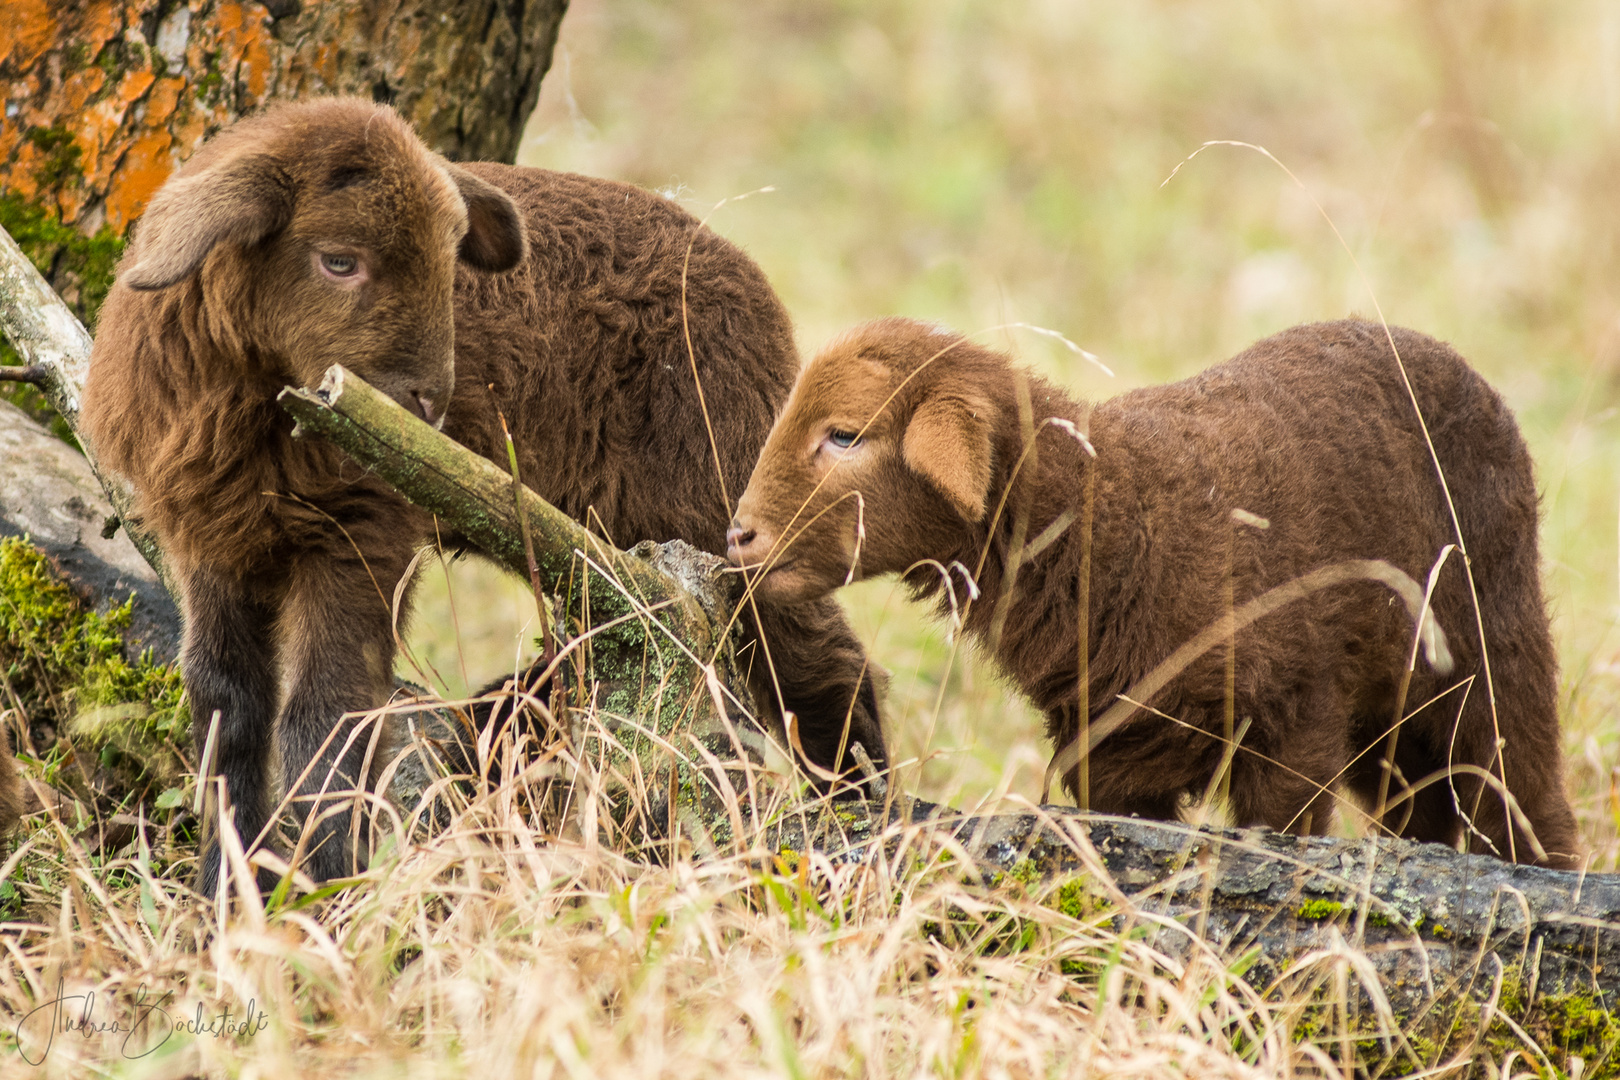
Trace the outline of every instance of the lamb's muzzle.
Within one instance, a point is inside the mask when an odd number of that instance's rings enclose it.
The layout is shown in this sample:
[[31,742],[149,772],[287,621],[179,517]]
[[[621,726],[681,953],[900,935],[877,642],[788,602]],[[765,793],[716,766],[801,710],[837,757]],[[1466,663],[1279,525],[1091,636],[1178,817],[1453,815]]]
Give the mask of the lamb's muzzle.
[[744,527],[734,518],[726,534],[727,556],[736,565],[746,565],[748,558],[747,553],[757,535],[756,530]]

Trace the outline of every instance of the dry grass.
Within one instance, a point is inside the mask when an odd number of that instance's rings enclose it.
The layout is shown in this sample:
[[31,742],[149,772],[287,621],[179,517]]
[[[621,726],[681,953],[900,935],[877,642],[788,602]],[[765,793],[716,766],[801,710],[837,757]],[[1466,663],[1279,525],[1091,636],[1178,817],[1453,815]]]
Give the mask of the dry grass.
[[[0,928],[8,963],[0,967],[0,1074],[54,1077],[240,1075],[487,1076],[1257,1077],[1343,1074],[1331,1056],[1368,1033],[1367,1018],[1333,1005],[1358,996],[1353,955],[1331,953],[1303,960],[1295,980],[1264,997],[1234,975],[1243,966],[1095,879],[1083,901],[1010,880],[981,883],[954,842],[918,828],[892,829],[876,857],[853,863],[779,849],[758,829],[703,859],[681,844],[672,857],[637,862],[600,843],[592,820],[607,810],[580,787],[560,799],[524,799],[525,785],[484,786],[438,835],[411,841],[409,824],[383,813],[380,855],[357,881],[266,903],[250,888],[219,911],[178,883],[191,875],[185,812],[158,814],[119,858],[93,857],[55,821],[40,825],[0,873],[20,894],[23,917]],[[763,822],[792,811],[795,785],[770,775],[758,779]]]
[[[806,348],[852,322],[889,312],[939,318],[967,330],[1021,320],[1063,329],[1122,372],[1109,383],[1033,336],[1002,341],[1038,367],[1091,396],[1191,372],[1275,328],[1371,307],[1347,259],[1300,191],[1255,154],[1207,153],[1161,189],[1173,166],[1208,138],[1263,143],[1299,174],[1347,235],[1391,319],[1448,338],[1508,392],[1541,464],[1548,579],[1564,667],[1571,782],[1596,869],[1620,867],[1616,495],[1620,487],[1620,209],[1611,183],[1620,153],[1620,16],[1598,0],[1192,6],[1166,0],[1137,5],[883,1],[860,5],[575,0],[524,159],[672,189],[702,213],[725,196],[775,184],[777,194],[729,206],[713,222],[759,258],[799,319]],[[1325,1010],[1297,991],[1259,1000],[1196,944],[1158,952],[1127,903],[1076,919],[1015,882],[976,885],[940,841],[912,835],[900,856],[859,868],[780,856],[761,841],[714,858],[635,862],[583,830],[489,793],[431,840],[394,843],[358,884],[339,895],[217,911],[186,893],[194,851],[184,810],[152,811],[145,842],[105,859],[46,823],[2,861],[0,1075],[953,1076],[1343,1076],[1330,1055],[1349,1034],[1335,1004],[1351,997],[1350,961],[1328,956]],[[857,625],[895,677],[888,708],[911,790],[965,807],[1006,792],[1033,798],[1046,757],[1035,714],[887,582],[846,591]],[[472,562],[426,577],[414,646],[428,679],[453,697],[512,667],[533,601]],[[14,1045],[19,1017],[56,994],[96,994],[95,1021],[130,1023],[140,994],[173,1017],[264,1015],[252,1036],[176,1035],[143,1058],[145,1033],[61,1031],[37,1068]],[[1535,1047],[1500,1048],[1475,1074],[1534,1075]]]

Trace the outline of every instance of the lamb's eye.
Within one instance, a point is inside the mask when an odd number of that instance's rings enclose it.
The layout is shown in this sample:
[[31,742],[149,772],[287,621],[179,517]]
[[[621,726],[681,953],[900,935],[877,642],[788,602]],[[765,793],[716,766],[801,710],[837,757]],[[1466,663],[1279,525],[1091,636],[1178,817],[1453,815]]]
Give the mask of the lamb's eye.
[[859,437],[856,432],[840,429],[833,429],[827,436],[828,440],[832,445],[841,449],[846,449],[858,443]]
[[345,277],[354,274],[358,268],[358,261],[354,256],[337,254],[321,254],[320,261],[323,269],[334,276]]

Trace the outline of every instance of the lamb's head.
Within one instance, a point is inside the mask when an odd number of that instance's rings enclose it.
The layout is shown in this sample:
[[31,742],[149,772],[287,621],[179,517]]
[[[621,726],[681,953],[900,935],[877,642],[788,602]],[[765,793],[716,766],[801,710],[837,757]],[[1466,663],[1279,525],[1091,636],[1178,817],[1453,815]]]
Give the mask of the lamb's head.
[[750,569],[756,594],[787,603],[824,596],[850,579],[908,570],[920,561],[960,549],[986,515],[994,461],[993,437],[999,408],[985,388],[1006,380],[1006,360],[932,324],[888,318],[857,328],[829,345],[806,366],[768,438],[728,533],[728,556],[734,565]]
[[277,107],[236,124],[211,140],[153,196],[119,274],[119,283],[138,290],[163,290],[196,276],[207,300],[206,331],[271,380],[315,386],[330,365],[342,363],[429,422],[442,422],[454,379],[452,288],[458,259],[482,271],[504,271],[517,265],[524,255],[525,235],[517,208],[502,191],[430,152],[392,109],[359,99],[331,98]]

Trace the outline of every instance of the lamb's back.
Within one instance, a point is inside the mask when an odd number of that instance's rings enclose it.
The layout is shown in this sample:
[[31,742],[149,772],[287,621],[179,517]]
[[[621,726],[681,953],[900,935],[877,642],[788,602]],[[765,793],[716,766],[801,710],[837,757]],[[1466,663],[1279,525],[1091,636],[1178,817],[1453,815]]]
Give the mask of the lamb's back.
[[[711,231],[671,200],[620,182],[530,168],[478,163],[469,168],[511,195],[524,214],[529,240],[528,260],[510,275],[483,275],[464,268],[458,277],[456,303],[457,387],[445,430],[489,457],[505,458],[495,404],[501,402],[524,460],[525,482],[582,521],[590,507],[620,543],[680,536],[721,552],[726,521],[799,368],[789,317],[760,270],[741,250]],[[717,479],[717,454],[725,486]]]

